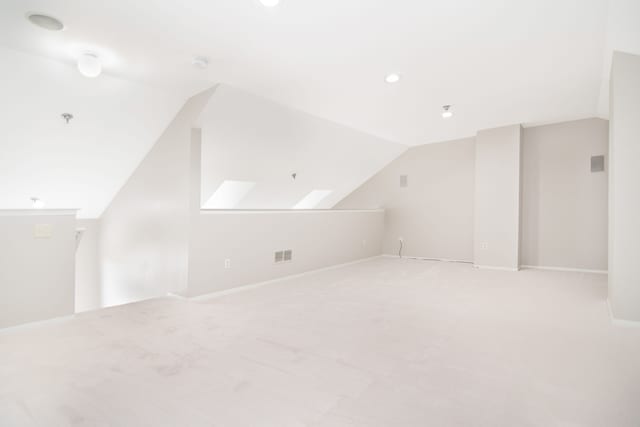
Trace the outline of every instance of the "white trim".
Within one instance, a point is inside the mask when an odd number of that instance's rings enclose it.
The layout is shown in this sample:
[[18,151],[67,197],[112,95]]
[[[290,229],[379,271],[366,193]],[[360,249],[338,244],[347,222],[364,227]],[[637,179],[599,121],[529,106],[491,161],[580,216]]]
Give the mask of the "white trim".
[[251,210],[253,209],[242,209],[238,210],[232,209],[200,209],[200,214],[272,214],[277,213],[300,214],[327,213],[385,213],[384,209],[347,210],[333,209],[275,209],[271,210],[259,209]]
[[612,325],[621,327],[634,328],[640,328],[640,321],[634,321],[619,319],[615,318],[611,306],[610,301],[607,297],[607,306],[610,319]]
[[546,266],[522,265],[521,265],[520,267],[526,269],[544,270],[553,271],[576,272],[584,273],[601,274],[608,274],[607,270],[582,269],[578,268],[556,267]]
[[440,258],[433,258],[413,256],[403,256],[401,257],[397,255],[389,254],[384,254],[381,256],[386,258],[405,259],[409,259],[425,261],[447,262],[460,263],[472,264],[472,261],[454,259]]
[[0,216],[51,216],[76,215],[79,209],[0,209]]
[[336,269],[373,260],[381,257],[381,255],[378,255],[366,258],[312,270],[305,272],[281,277],[251,284],[243,285],[231,288],[191,297],[185,297],[177,294],[176,297],[193,301],[201,301],[236,293],[258,288],[278,282],[302,277],[322,272]]
[[506,271],[511,272],[515,272],[519,271],[519,268],[504,267],[498,266],[494,266],[480,265],[474,264],[474,268],[486,270]]
[[25,323],[9,326],[4,328],[0,328],[0,335],[6,333],[10,333],[15,331],[36,328],[44,325],[62,323],[71,320],[75,317],[75,313],[70,315],[66,315],[49,319],[33,321]]

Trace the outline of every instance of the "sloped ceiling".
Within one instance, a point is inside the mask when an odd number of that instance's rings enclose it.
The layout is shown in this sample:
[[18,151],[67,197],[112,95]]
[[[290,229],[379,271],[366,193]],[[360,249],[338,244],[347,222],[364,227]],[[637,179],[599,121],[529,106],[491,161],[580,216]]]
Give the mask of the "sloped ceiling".
[[[42,197],[49,207],[80,207],[82,216],[98,216],[188,97],[221,82],[287,106],[393,142],[410,145],[457,139],[473,135],[480,129],[516,123],[537,123],[596,116],[606,117],[608,72],[613,49],[640,54],[640,12],[637,0],[460,0],[456,1],[284,0],[276,8],[263,8],[257,0],[109,0],[3,0],[0,4],[0,127],[0,208],[27,208],[30,196]],[[98,53],[104,64],[104,74],[96,79],[83,79],[73,67],[78,55],[87,49]],[[33,26],[24,17],[29,10],[47,13],[62,19],[66,30],[53,33]],[[211,65],[204,71],[190,65],[195,54],[208,57]],[[454,118],[441,120],[441,105],[454,104]],[[383,77],[392,71],[402,74],[399,84],[387,85]],[[58,115],[68,111],[76,116],[71,126],[64,126]]]
[[252,182],[254,186],[230,208],[247,209],[291,209],[313,190],[331,191],[315,208],[330,208],[404,151],[406,146],[381,139],[273,102],[225,85],[219,85],[198,120],[202,130],[202,204],[206,203],[225,180]]
[[[30,196],[44,200],[47,208],[80,208],[79,217],[95,217],[99,216],[183,104],[181,97],[118,78],[103,76],[93,81],[83,77],[73,68],[65,64],[31,55],[0,48],[2,63],[0,69],[0,208],[31,208]],[[67,125],[61,113],[71,113],[74,117]]]

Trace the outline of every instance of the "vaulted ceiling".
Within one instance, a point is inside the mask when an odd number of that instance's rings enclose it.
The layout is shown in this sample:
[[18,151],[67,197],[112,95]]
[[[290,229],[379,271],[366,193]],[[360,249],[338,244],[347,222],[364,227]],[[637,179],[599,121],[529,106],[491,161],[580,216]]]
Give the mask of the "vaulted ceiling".
[[[25,195],[53,195],[49,207],[77,205],[92,217],[100,213],[188,96],[222,82],[279,103],[394,142],[412,145],[471,136],[479,129],[515,123],[535,123],[607,115],[607,83],[612,49],[640,54],[640,3],[636,0],[423,0],[283,0],[274,8],[264,8],[258,0],[109,0],[3,0],[0,4],[0,73],[0,114],[0,207],[23,207]],[[87,49],[97,53],[103,61],[104,74],[96,79],[82,78],[74,68],[78,55]],[[51,14],[64,22],[66,30],[54,33],[34,26],[24,18],[29,10]],[[204,70],[191,66],[193,56],[207,56],[210,65]],[[60,113],[74,112],[74,128],[60,125]],[[440,115],[442,104],[453,104],[454,117],[444,121]],[[399,72],[401,81],[392,85],[384,82],[386,73]]]

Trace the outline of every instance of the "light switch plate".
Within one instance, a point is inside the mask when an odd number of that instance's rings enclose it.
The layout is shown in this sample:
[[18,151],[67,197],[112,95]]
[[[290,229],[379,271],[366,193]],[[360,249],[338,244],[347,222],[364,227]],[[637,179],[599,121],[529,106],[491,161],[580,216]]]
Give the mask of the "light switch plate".
[[34,238],[39,239],[48,239],[52,237],[52,226],[49,224],[36,224],[34,227],[33,234]]

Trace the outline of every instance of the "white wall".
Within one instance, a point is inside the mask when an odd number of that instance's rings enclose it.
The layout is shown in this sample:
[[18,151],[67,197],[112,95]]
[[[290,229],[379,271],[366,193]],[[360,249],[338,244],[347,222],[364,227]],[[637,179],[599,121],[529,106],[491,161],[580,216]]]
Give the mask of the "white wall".
[[[266,211],[228,212],[202,211],[191,244],[189,262],[189,286],[184,295],[194,296],[298,273],[374,256],[381,254],[384,219],[384,211],[292,211],[270,212]],[[293,249],[293,262],[274,264],[274,251]],[[225,259],[231,259],[231,269],[225,269]]]
[[[337,205],[338,209],[384,208],[386,212],[383,249],[385,254],[398,254],[399,245],[398,238],[404,238],[403,255],[411,256],[473,261],[473,208],[475,153],[474,137],[461,140],[425,145],[409,149]],[[400,188],[400,175],[407,175],[408,186]]]
[[640,56],[615,52],[611,74],[610,123],[610,155],[609,220],[609,300],[614,317],[624,320],[640,321],[640,263],[638,258],[640,254]]
[[[32,211],[0,211],[0,234],[1,238],[0,253],[0,328],[73,314],[74,310],[74,272],[76,211],[40,211],[36,214]],[[35,238],[36,226],[42,230],[43,226],[50,230],[50,238]]]
[[[330,190],[334,191],[315,208],[330,208],[405,150],[405,146],[384,140],[350,128],[284,106],[225,85],[220,85],[202,115],[201,124],[203,138],[202,153],[202,204],[206,202],[224,180],[252,181],[257,184],[240,203],[232,208],[245,209],[290,209],[313,190]],[[291,176],[294,171],[298,175],[295,181]]]
[[75,264],[75,312],[81,312],[96,309],[101,306],[101,294],[99,260],[99,245],[100,221],[96,219],[79,219],[77,222],[77,228],[82,231],[82,235],[80,239],[77,243],[75,255],[76,260]]
[[520,179],[522,126],[518,125],[504,127],[479,131],[476,138],[474,214],[474,265],[485,267],[515,269],[519,269],[520,199]]
[[607,270],[607,221],[608,167],[602,172],[590,173],[590,158],[594,155],[608,155],[608,121],[600,119],[588,119],[524,129],[522,150],[523,168],[521,264],[535,266],[570,268],[594,270]]
[[198,94],[187,102],[112,202],[101,219],[100,250],[101,259],[102,305],[107,306],[164,295],[168,292],[176,292],[185,288],[187,283],[189,224],[191,214],[192,158],[191,152],[192,140],[192,127],[197,123],[199,115],[216,88]]

